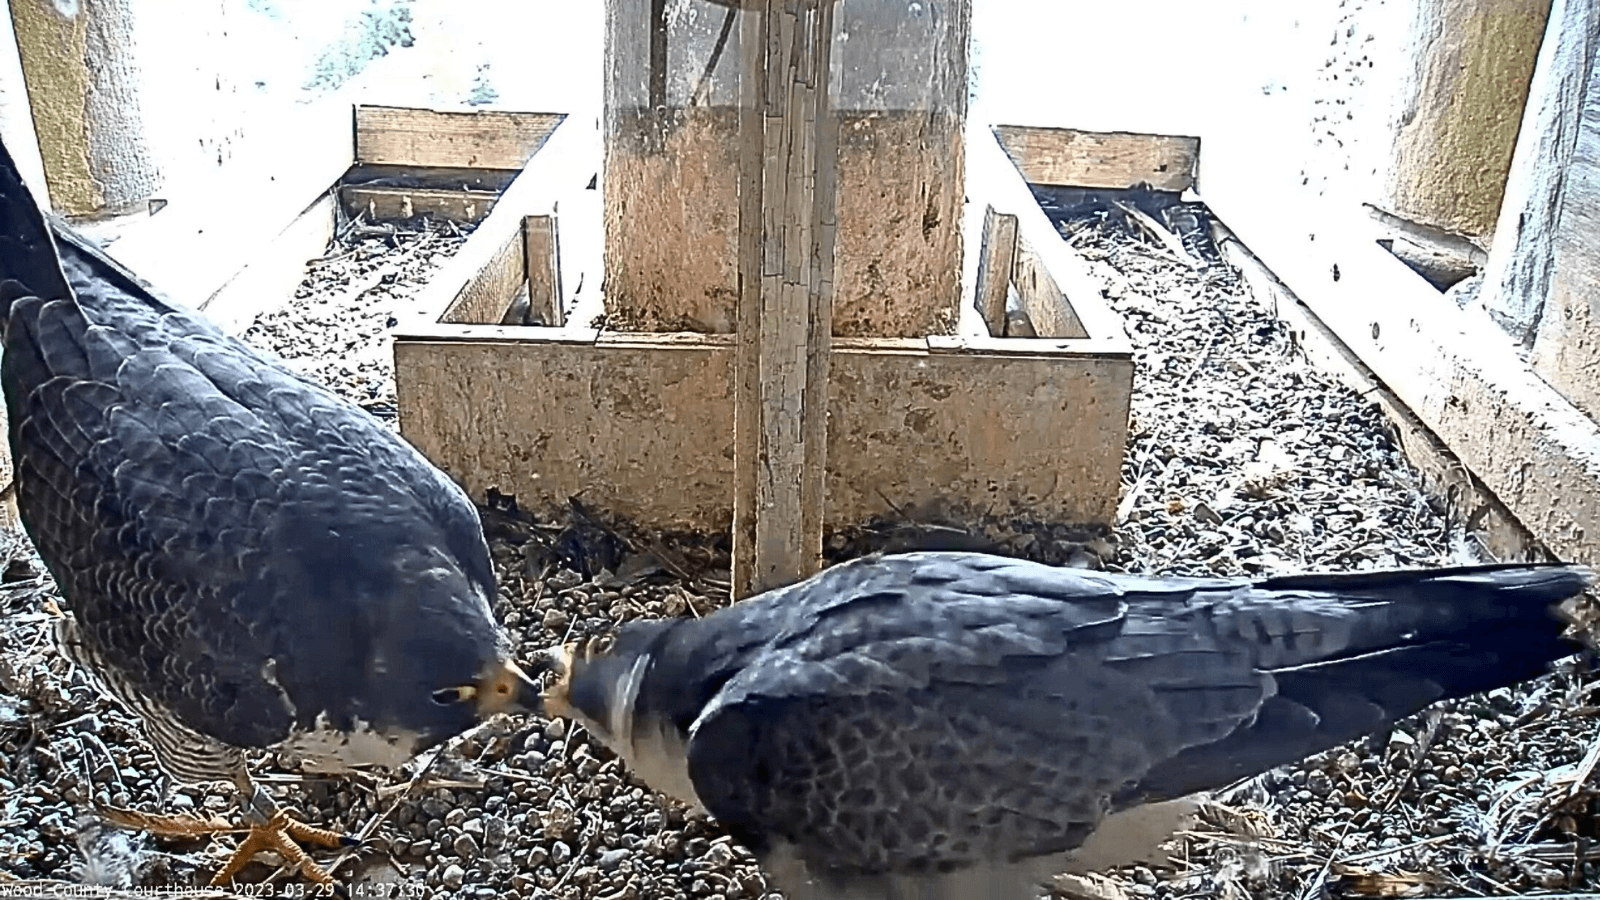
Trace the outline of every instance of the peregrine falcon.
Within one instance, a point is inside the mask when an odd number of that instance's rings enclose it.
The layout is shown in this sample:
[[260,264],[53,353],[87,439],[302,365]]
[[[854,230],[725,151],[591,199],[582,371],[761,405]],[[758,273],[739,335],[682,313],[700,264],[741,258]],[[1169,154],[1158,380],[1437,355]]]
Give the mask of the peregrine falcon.
[[500,710],[514,710],[524,681],[490,609],[497,588],[476,510],[461,489],[372,417],[189,312],[167,302],[64,225],[42,217],[6,149],[0,146],[0,364],[21,520],[71,609],[59,633],[63,647],[112,697],[142,718],[159,765],[178,783],[230,780],[241,790],[253,832],[215,881],[225,882],[261,848],[276,848],[318,882],[330,880],[289,838],[338,845],[341,836],[292,821],[252,782],[244,764],[249,749],[275,750],[330,772],[362,766],[393,767]]
[[1528,679],[1581,648],[1565,640],[1555,605],[1586,590],[1594,575],[1575,566],[1494,566],[1241,580],[1153,578],[1060,568],[984,554],[928,552],[861,558],[698,619],[645,621],[626,625],[608,646],[557,647],[532,665],[559,675],[542,697],[546,713],[571,718],[591,730],[653,788],[708,811],[756,854],[790,900],[830,898],[1034,898],[1042,880],[1060,872],[1090,870],[1146,858],[1196,804],[1191,796],[1302,758],[1379,729],[1431,703]]

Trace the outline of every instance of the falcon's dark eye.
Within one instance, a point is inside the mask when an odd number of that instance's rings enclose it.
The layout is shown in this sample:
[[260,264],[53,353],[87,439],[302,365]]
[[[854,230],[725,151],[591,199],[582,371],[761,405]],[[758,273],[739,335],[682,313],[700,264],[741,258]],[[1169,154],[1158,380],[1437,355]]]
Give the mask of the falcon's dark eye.
[[451,705],[470,700],[476,695],[477,689],[475,685],[463,685],[439,690],[432,693],[431,698],[434,702],[440,705]]

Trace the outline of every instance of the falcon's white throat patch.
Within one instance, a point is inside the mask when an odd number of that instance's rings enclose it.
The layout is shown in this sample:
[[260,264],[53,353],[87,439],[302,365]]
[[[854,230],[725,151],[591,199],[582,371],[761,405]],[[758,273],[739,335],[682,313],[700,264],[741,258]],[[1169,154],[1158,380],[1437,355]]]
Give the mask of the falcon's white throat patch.
[[594,721],[569,702],[568,690],[574,667],[582,664],[574,659],[574,647],[568,645],[551,651],[560,679],[543,695],[546,714],[570,719],[586,728],[618,755],[635,775],[652,789],[687,804],[701,807],[688,771],[687,740],[672,723],[659,720],[641,720],[636,714],[638,695],[653,658],[648,654],[640,655],[625,675],[609,685],[605,722]]
[[397,770],[416,756],[420,735],[407,731],[379,731],[369,723],[357,718],[351,731],[342,731],[333,727],[326,712],[318,714],[312,730],[295,735],[273,748],[304,771],[319,774],[337,774],[370,767]]
[[608,710],[614,750],[622,756],[635,774],[656,790],[684,803],[701,807],[688,770],[687,740],[672,723],[658,719],[642,720],[636,713],[638,694],[653,657],[647,653],[634,662],[627,676],[616,683]]

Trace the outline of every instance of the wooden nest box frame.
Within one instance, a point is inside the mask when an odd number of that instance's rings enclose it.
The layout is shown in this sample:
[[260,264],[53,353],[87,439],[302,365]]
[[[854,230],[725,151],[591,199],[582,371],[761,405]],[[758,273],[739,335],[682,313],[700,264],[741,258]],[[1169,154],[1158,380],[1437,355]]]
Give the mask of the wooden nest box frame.
[[[969,522],[988,517],[1109,524],[1115,514],[1134,363],[1123,331],[989,129],[966,128],[968,0],[923,0],[919,15],[868,0],[813,3],[610,0],[604,116],[568,114],[398,331],[395,346],[402,433],[480,498],[493,487],[532,509],[575,497],[657,528],[733,529],[736,595],[801,578],[817,568],[824,531],[895,511]],[[1031,320],[1037,337],[1005,337],[1008,300]]]

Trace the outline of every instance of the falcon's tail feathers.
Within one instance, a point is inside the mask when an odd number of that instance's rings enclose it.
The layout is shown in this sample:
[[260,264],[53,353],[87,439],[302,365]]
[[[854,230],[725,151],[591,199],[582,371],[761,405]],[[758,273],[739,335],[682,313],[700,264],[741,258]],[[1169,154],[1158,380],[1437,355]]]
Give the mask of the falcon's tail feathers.
[[1557,606],[1595,584],[1595,573],[1581,565],[1473,566],[1417,572],[1298,576],[1260,581],[1250,598],[1222,612],[1225,628],[1250,637],[1259,654],[1258,667],[1271,673],[1275,690],[1253,719],[1222,740],[1195,746],[1156,767],[1139,783],[1136,794],[1148,800],[1178,797],[1304,758],[1380,730],[1436,702],[1508,686],[1547,673],[1552,662],[1580,652],[1578,639],[1567,637]]
[[1593,586],[1597,575],[1585,566],[1555,564],[1475,566],[1386,572],[1301,575],[1262,579],[1245,596],[1220,605],[1217,611],[1222,627],[1254,640],[1259,668],[1284,670],[1442,640],[1491,643],[1507,649],[1519,630],[1556,640],[1565,627],[1558,606]]
[[0,142],[0,328],[5,328],[10,321],[13,302],[23,297],[36,296],[43,300],[70,299],[72,295],[61,267],[49,225],[25,182],[9,151]]

